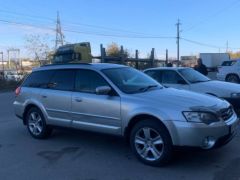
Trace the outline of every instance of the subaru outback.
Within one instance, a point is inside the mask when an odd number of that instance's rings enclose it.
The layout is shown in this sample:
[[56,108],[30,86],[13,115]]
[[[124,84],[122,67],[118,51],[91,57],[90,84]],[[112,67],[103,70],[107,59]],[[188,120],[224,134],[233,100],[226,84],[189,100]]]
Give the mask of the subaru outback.
[[65,64],[60,65],[48,65],[35,69],[16,90],[16,98],[14,103],[15,113],[18,117],[22,119],[30,134],[35,138],[41,139],[47,137],[51,134],[53,127],[60,126],[105,133],[126,137],[129,141],[131,147],[137,158],[148,165],[157,166],[163,165],[168,162],[171,158],[174,147],[179,146],[185,146],[196,147],[204,149],[211,149],[225,144],[231,140],[236,133],[239,121],[231,105],[227,102],[209,95],[205,95],[171,88],[165,88],[153,79],[141,72],[127,66],[112,64]]

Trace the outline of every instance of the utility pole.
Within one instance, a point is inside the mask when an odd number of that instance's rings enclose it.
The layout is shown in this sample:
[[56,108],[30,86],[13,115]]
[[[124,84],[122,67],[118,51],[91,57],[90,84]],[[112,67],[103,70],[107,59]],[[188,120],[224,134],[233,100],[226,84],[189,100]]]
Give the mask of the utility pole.
[[55,47],[55,51],[60,45],[61,47],[64,43],[64,36],[62,32],[61,23],[60,19],[59,12],[57,12],[57,19],[56,28],[56,32]]
[[180,19],[178,19],[178,21],[176,25],[177,27],[177,38],[176,36],[177,42],[177,56],[178,63],[179,65],[180,56],[179,58],[180,55],[180,51],[179,53],[180,49],[179,45],[180,43],[180,28],[181,22],[180,24]]
[[228,41],[227,39],[226,46],[226,54],[228,52],[229,46]]
[[168,49],[166,49],[166,55],[165,66],[167,66],[168,62]]

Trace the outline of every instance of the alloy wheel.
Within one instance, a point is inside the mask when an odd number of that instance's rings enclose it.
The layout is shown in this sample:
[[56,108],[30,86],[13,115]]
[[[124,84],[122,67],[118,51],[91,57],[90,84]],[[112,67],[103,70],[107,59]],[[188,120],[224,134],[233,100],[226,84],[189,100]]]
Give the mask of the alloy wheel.
[[35,112],[31,112],[30,116],[29,117],[28,123],[29,129],[30,130],[32,134],[37,135],[41,134],[41,133],[43,129],[43,122],[41,117],[39,113]]
[[154,161],[158,160],[161,156],[163,152],[164,148],[164,144],[163,140],[161,136],[157,131],[152,128],[146,127],[139,129],[136,134],[135,137],[134,141],[137,152],[143,159],[150,161]]

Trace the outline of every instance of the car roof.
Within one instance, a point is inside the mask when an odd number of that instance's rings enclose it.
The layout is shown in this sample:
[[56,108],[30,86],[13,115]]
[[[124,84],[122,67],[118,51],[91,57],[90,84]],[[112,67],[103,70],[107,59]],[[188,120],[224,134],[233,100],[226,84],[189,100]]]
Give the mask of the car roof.
[[33,69],[33,71],[51,70],[58,69],[87,69],[100,70],[114,68],[118,68],[125,67],[127,66],[117,64],[103,63],[69,63],[67,64],[54,64],[46,65]]
[[231,59],[228,61],[240,61],[240,59],[238,58],[236,59]]
[[176,71],[182,69],[188,69],[191,67],[158,67],[156,68],[150,68],[143,71],[146,72],[144,71],[154,70],[175,70]]

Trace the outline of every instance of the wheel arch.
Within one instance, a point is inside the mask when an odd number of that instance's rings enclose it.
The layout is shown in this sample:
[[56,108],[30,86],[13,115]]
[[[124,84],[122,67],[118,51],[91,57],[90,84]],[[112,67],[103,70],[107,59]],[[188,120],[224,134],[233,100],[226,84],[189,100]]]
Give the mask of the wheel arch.
[[232,75],[236,76],[240,79],[238,74],[236,73],[229,73],[226,75],[225,82],[229,76]]
[[41,105],[38,104],[33,102],[29,102],[25,107],[24,109],[23,116],[23,122],[25,126],[26,124],[26,116],[29,110],[34,107],[39,109],[42,113],[45,119],[47,120],[46,116],[45,112],[46,113],[44,110],[41,106]]
[[172,143],[173,143],[173,140],[170,132],[169,131],[169,130],[165,124],[164,125],[163,121],[156,117],[156,116],[148,114],[140,114],[133,116],[129,121],[129,122],[127,126],[124,130],[124,136],[128,142],[129,140],[130,134],[133,127],[139,122],[143,120],[149,119],[150,120],[154,121],[158,123],[165,129],[168,134],[170,138]]

